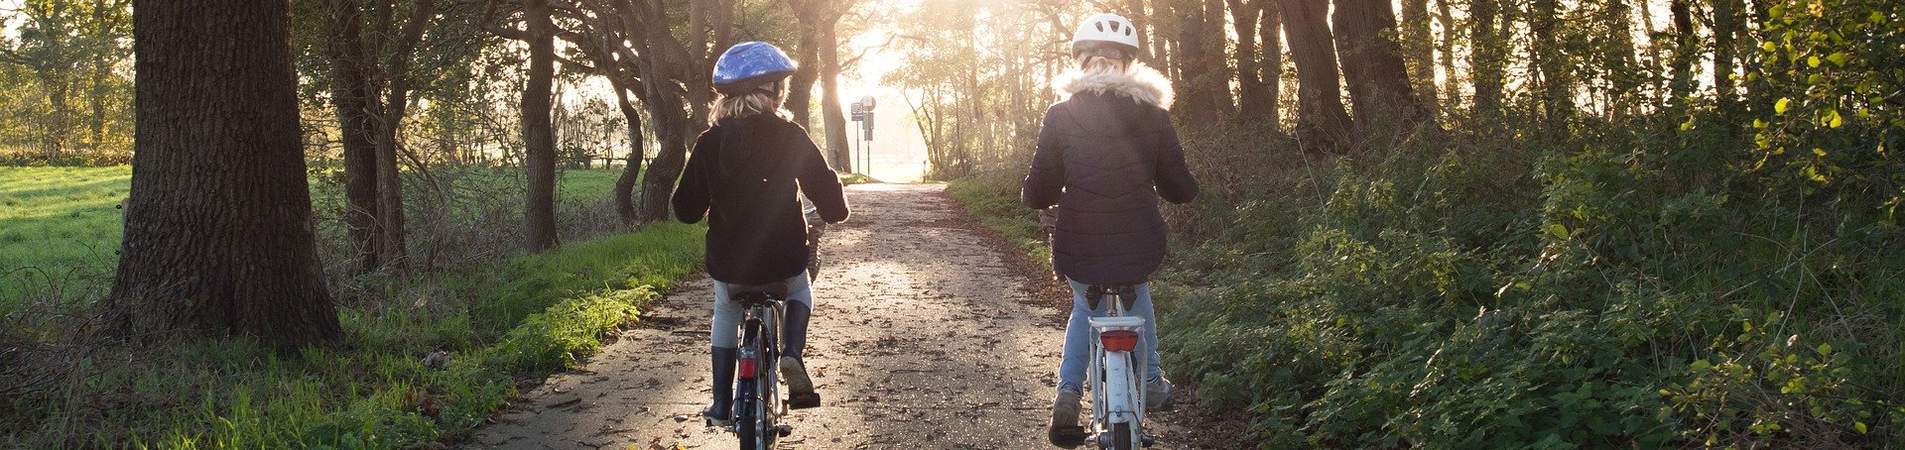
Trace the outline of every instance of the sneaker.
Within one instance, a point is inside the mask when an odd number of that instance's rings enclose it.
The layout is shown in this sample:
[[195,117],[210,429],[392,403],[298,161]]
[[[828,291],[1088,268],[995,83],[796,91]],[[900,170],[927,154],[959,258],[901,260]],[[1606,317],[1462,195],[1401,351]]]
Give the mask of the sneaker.
[[1146,410],[1155,410],[1164,408],[1170,406],[1173,388],[1172,384],[1166,378],[1160,377],[1158,379],[1147,382],[1145,387],[1146,403]]
[[800,359],[790,356],[785,356],[780,359],[780,369],[789,390],[789,407],[796,409],[801,409],[819,406],[819,397],[811,380]]
[[1053,445],[1062,448],[1074,448],[1084,443],[1087,437],[1085,431],[1078,423],[1082,393],[1061,390],[1057,392],[1053,405],[1051,421],[1048,431],[1048,438]]

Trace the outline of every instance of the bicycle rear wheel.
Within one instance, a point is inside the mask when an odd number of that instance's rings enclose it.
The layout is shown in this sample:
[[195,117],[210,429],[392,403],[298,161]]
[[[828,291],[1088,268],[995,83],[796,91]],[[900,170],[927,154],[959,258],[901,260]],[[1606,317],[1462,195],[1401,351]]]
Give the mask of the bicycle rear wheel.
[[1135,445],[1131,430],[1131,425],[1128,423],[1119,423],[1114,425],[1112,430],[1113,436],[1113,449],[1118,450],[1135,450]]

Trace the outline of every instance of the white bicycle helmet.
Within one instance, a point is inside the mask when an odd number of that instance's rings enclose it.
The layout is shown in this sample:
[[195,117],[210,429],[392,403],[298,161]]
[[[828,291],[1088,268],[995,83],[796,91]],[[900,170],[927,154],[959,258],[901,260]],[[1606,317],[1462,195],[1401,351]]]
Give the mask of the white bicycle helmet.
[[1137,34],[1138,31],[1127,18],[1115,14],[1101,13],[1089,17],[1082,21],[1074,34],[1072,41],[1072,47],[1074,55],[1085,49],[1097,47],[1110,47],[1124,50],[1128,54],[1135,55],[1139,50]]

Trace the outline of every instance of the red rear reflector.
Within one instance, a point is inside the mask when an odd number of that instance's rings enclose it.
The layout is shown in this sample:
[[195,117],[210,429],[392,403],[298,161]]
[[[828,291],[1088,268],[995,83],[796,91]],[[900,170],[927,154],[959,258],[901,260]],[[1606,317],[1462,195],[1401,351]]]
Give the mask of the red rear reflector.
[[755,379],[756,365],[756,358],[745,358],[739,359],[738,370],[738,375],[740,379],[749,380]]
[[1104,348],[1108,351],[1117,352],[1129,352],[1133,350],[1139,340],[1139,335],[1136,331],[1128,330],[1107,330],[1100,333],[1100,339]]

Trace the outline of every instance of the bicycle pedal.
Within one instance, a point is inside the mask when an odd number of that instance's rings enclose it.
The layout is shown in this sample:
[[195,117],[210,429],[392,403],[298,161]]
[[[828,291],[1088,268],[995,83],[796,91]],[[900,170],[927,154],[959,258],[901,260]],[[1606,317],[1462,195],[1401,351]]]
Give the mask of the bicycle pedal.
[[817,393],[808,393],[804,394],[794,393],[790,393],[788,403],[790,409],[804,409],[813,408],[821,406],[821,396]]
[[792,431],[791,426],[787,425],[778,425],[774,427],[774,430],[779,437],[786,437],[790,436]]

